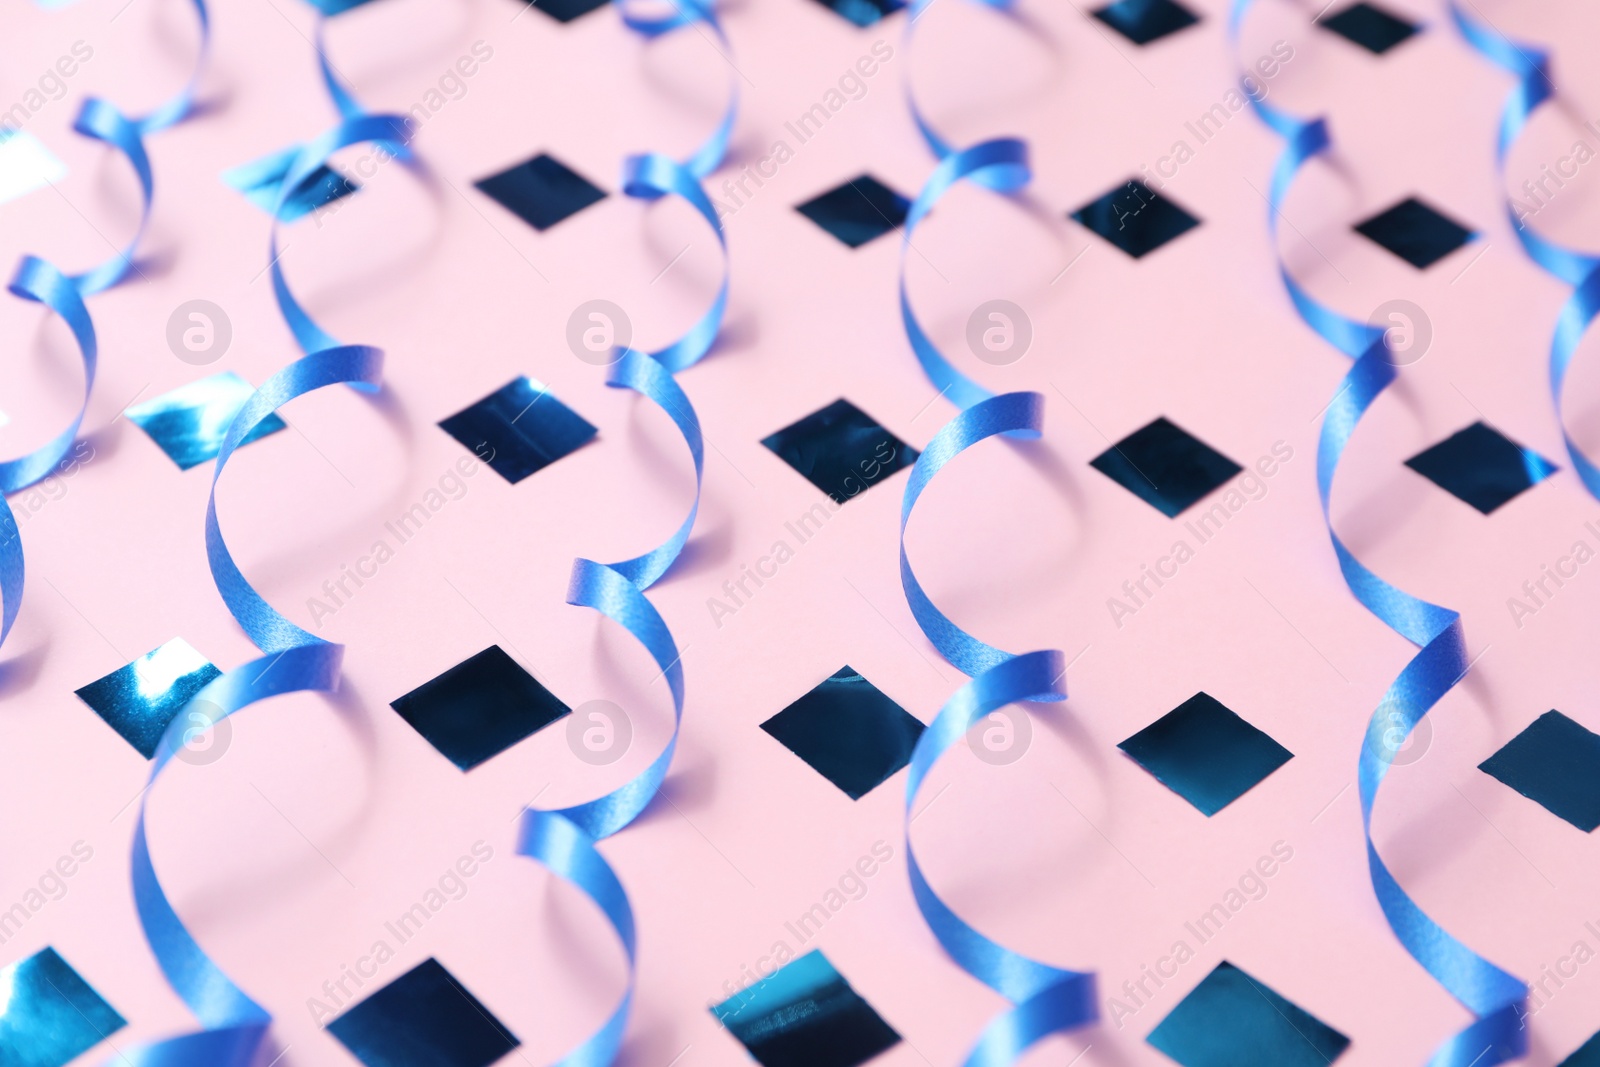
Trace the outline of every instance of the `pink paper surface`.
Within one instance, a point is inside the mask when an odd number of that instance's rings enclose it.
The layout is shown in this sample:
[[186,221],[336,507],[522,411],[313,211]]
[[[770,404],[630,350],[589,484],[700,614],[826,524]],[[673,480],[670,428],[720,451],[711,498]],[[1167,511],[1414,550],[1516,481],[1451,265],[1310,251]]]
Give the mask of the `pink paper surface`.
[[[391,406],[327,389],[284,410],[292,429],[241,449],[218,491],[222,524],[250,581],[301,626],[314,597],[466,453],[434,424],[522,373],[601,428],[597,442],[513,487],[485,469],[316,633],[349,645],[340,695],[284,697],[237,716],[224,759],[167,773],[149,802],[152,853],[176,909],[220,966],[276,1015],[282,1066],[354,1063],[307,1007],[480,840],[494,857],[359,993],[434,955],[524,1042],[506,1062],[551,1063],[599,1026],[622,991],[622,954],[588,903],[513,850],[517,812],[595,797],[645,767],[669,735],[670,700],[653,664],[623,633],[562,601],[572,558],[623,559],[658,543],[680,522],[694,485],[682,443],[659,410],[615,389],[566,347],[567,316],[595,297],[626,308],[639,345],[664,345],[698,319],[721,277],[715,241],[681,201],[646,205],[615,193],[620,159],[637,150],[686,154],[716,122],[731,76],[743,96],[731,163],[706,183],[714,196],[880,40],[895,52],[853,100],[726,220],[734,286],[727,328],[713,356],[681,377],[708,439],[704,503],[688,555],[651,595],[682,647],[689,705],[663,800],[604,848],[631,894],[642,941],[637,1005],[621,1061],[631,1067],[706,1067],[750,1061],[708,1011],[775,950],[818,947],[905,1039],[875,1064],[955,1064],[1004,1002],[945,958],[916,911],[904,872],[903,773],[854,803],[757,727],[846,662],[926,722],[963,680],[917,631],[899,586],[896,539],[903,474],[847,505],[732,617],[714,620],[707,604],[822,497],[759,440],[842,395],[918,448],[954,413],[916,367],[896,312],[897,237],[849,251],[792,207],[866,170],[909,196],[932,168],[905,106],[906,83],[951,140],[1026,136],[1038,176],[1018,201],[958,187],[917,232],[907,271],[921,320],[960,368],[996,390],[1039,389],[1047,399],[1042,443],[988,443],[955,461],[924,496],[907,541],[925,588],[960,625],[1004,649],[1064,649],[1072,699],[1033,713],[1033,746],[1017,764],[989,767],[958,746],[933,772],[913,831],[931,881],[975,926],[1031,957],[1098,973],[1109,997],[1186,939],[1196,954],[1129,1014],[1043,1045],[1024,1062],[1110,1067],[1169,1063],[1143,1037],[1219,960],[1228,959],[1353,1039],[1340,1067],[1417,1064],[1469,1018],[1392,937],[1370,891],[1353,780],[1366,719],[1412,651],[1347,593],[1322,526],[1313,476],[1319,419],[1348,363],[1297,320],[1277,279],[1263,196],[1280,142],[1247,112],[1235,115],[1165,186],[1203,225],[1136,262],[1066,216],[1167,153],[1233,80],[1222,0],[1195,1],[1202,23],[1141,50],[1067,4],[1021,0],[1014,21],[965,0],[936,2],[903,48],[903,13],[861,31],[809,0],[740,0],[724,10],[737,74],[693,31],[646,46],[605,9],[564,26],[514,0],[381,0],[329,22],[329,55],[371,110],[410,109],[480,40],[494,54],[421,129],[422,174],[386,164],[335,212],[285,228],[283,268],[312,313],[338,338],[385,348]],[[1265,4],[1245,28],[1244,59],[1293,43],[1271,99],[1331,119],[1338,155],[1307,170],[1285,208],[1283,255],[1317,297],[1356,317],[1395,297],[1425,308],[1434,342],[1362,424],[1340,472],[1333,513],[1344,538],[1379,574],[1464,614],[1474,672],[1433,711],[1427,754],[1391,774],[1375,818],[1378,843],[1405,888],[1447,929],[1508,971],[1532,981],[1583,941],[1600,948],[1600,851],[1581,833],[1475,767],[1550,707],[1600,730],[1593,694],[1597,563],[1519,626],[1505,602],[1600,521],[1600,509],[1568,469],[1544,367],[1563,288],[1525,260],[1503,216],[1491,145],[1508,82],[1452,33],[1441,5],[1394,0],[1425,32],[1381,58],[1309,24],[1316,8]],[[254,652],[217,597],[203,554],[209,465],[182,473],[119,411],[220,369],[260,382],[297,355],[266,280],[268,219],[217,176],[332,125],[310,42],[315,12],[298,0],[220,0],[203,116],[149,138],[158,194],[141,275],[91,301],[103,359],[85,429],[95,456],[35,510],[19,498],[29,591],[0,676],[0,913],[79,840],[94,850],[66,890],[0,944],[0,964],[53,944],[130,1023],[80,1062],[196,1026],[152,960],[133,913],[126,857],[147,765],[72,692],[177,635],[226,670]],[[138,218],[126,162],[69,131],[80,98],[97,93],[136,113],[173,93],[193,61],[193,16],[179,0],[83,0],[53,13],[16,3],[0,38],[0,102],[19,99],[78,40],[94,55],[25,126],[68,166],[66,180],[0,206],[0,261],[32,251],[75,271],[111,255]],[[605,697],[631,711],[633,749],[605,769],[575,760],[558,725],[464,776],[391,711],[388,701],[495,642],[571,705]],[[1118,624],[1106,604],[1184,532],[1086,463],[1160,414],[1247,466],[1283,441],[1294,457],[1147,605]],[[1114,746],[1202,689],[1289,747],[1295,759],[1214,818],[1203,817]],[[0,453],[17,456],[58,432],[82,388],[68,336],[30,303],[1,300]],[[1531,10],[1497,0],[1483,9],[1508,34],[1553,45],[1567,114],[1547,107],[1513,153],[1509,187],[1538,176],[1600,113],[1600,68],[1582,61],[1600,18],[1576,3]],[[1405,468],[1401,461],[1480,417],[1564,470],[1487,518]],[[614,194],[541,235],[476,191],[472,182],[545,149]],[[1481,232],[1476,242],[1420,273],[1348,228],[1412,192]],[[1600,1025],[1600,968],[1583,967],[1534,1017],[1530,1064],[1556,1064]],[[1009,368],[979,364],[962,343],[968,313],[993,297],[1018,302],[1033,321],[1033,348]],[[205,369],[175,359],[164,338],[172,309],[200,297],[227,310],[233,346]],[[1294,856],[1215,938],[1200,945],[1185,929],[1281,841]],[[804,946],[787,928],[881,840],[895,857]],[[1545,234],[1600,247],[1592,166],[1537,218]],[[1567,406],[1580,440],[1595,442],[1596,370],[1585,346]]]

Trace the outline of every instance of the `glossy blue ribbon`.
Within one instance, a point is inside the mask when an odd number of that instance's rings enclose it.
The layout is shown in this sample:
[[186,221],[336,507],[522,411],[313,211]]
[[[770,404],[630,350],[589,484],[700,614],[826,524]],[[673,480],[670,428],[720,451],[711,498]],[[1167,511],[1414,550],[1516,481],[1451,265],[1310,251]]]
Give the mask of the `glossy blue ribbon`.
[[991,436],[1039,437],[1043,405],[1040,393],[1020,392],[989,397],[960,412],[938,432],[913,465],[903,500],[900,533],[901,576],[908,602],[919,627],[945,658],[972,678],[950,698],[918,740],[911,757],[904,813],[908,872],[919,911],[944,949],[964,970],[1013,1002],[1013,1006],[988,1024],[964,1062],[964,1067],[1008,1067],[1042,1038],[1090,1024],[1098,1018],[1095,974],[1062,969],[1024,956],[988,938],[956,914],[929,885],[916,858],[909,831],[917,798],[928,771],[942,754],[992,711],[1020,701],[1051,702],[1066,700],[1064,656],[1056,649],[1013,655],[986,644],[952,622],[928,598],[915,577],[905,551],[905,531],[914,507],[929,482],[951,459]]
[[[666,542],[639,556],[609,565],[581,558],[574,561],[566,603],[592,608],[624,629],[647,650],[667,681],[674,708],[674,728],[664,748],[645,770],[614,790],[594,800],[557,810],[524,809],[517,849],[582,891],[601,910],[624,948],[628,973],[624,993],[604,1024],[553,1067],[609,1067],[615,1059],[627,1027],[637,980],[637,946],[634,916],[624,887],[596,845],[631,824],[651,803],[665,779],[675,753],[685,702],[680,653],[667,625],[644,594],[679,558],[697,518],[703,478],[704,443],[696,412],[672,375],[700,361],[713,346],[725,315],[728,293],[728,251],[721,223],[700,182],[723,162],[736,115],[738,96],[735,83],[727,111],[709,139],[682,163],[659,153],[634,154],[624,161],[622,182],[625,195],[649,202],[673,194],[689,203],[714,231],[724,258],[724,278],[710,309],[679,339],[653,353],[618,347],[607,377],[607,386],[629,389],[653,402],[670,417],[690,450],[695,472],[695,493],[687,516]],[[698,0],[682,0],[671,13],[659,18],[635,17],[623,0],[617,2],[624,24],[649,40],[699,22],[709,26],[725,49],[729,45],[713,10]]]
[[[1397,751],[1432,707],[1464,677],[1470,667],[1458,613],[1408,594],[1375,574],[1355,557],[1333,528],[1330,509],[1332,482],[1351,433],[1376,398],[1396,379],[1396,367],[1383,329],[1348,318],[1317,301],[1292,278],[1277,250],[1277,222],[1285,196],[1302,165],[1332,146],[1325,119],[1301,119],[1272,107],[1247,93],[1258,116],[1287,141],[1273,172],[1268,209],[1268,226],[1281,275],[1293,305],[1312,330],[1354,361],[1325,414],[1319,438],[1317,465],[1318,489],[1324,520],[1344,579],[1356,599],[1384,623],[1420,648],[1386,692],[1369,720],[1358,765],[1358,785],[1369,871],[1377,900],[1395,936],[1425,970],[1475,1016],[1473,1023],[1436,1049],[1427,1067],[1490,1067],[1522,1057],[1528,1044],[1520,1019],[1524,1013],[1528,986],[1471,950],[1433,920],[1406,894],[1378,853],[1370,829],[1375,797]],[[1239,25],[1253,0],[1234,0],[1226,30],[1230,46],[1237,51]]]
[[[1551,346],[1549,375],[1553,406],[1568,454],[1586,490],[1600,499],[1600,469],[1579,447],[1569,434],[1561,411],[1565,380],[1574,351],[1600,309],[1600,256],[1549,241],[1518,216],[1509,197],[1505,208],[1513,231],[1530,259],[1544,270],[1575,288],[1559,315]],[[1509,148],[1520,135],[1534,111],[1554,94],[1548,51],[1509,38],[1470,17],[1453,0],[1447,5],[1454,25],[1472,47],[1517,80],[1503,108],[1496,140],[1496,178],[1502,190],[1505,185],[1505,164]]]
[[48,475],[67,454],[86,414],[96,372],[97,352],[94,326],[82,298],[114,286],[127,275],[150,217],[154,192],[153,176],[142,136],[171,126],[192,114],[198,83],[204,72],[210,48],[210,24],[204,0],[193,0],[200,29],[198,57],[189,81],[178,94],[142,118],[128,119],[114,105],[95,97],[85,98],[73,127],[76,132],[103,143],[126,156],[133,168],[141,189],[140,218],[133,237],[125,249],[109,261],[78,275],[67,275],[46,261],[31,255],[23,257],[8,288],[15,296],[42,304],[65,321],[77,342],[85,373],[84,399],[65,430],[42,446],[18,458],[0,462],[0,646],[6,640],[18,614],[25,585],[25,560],[15,516],[4,496],[24,490]]

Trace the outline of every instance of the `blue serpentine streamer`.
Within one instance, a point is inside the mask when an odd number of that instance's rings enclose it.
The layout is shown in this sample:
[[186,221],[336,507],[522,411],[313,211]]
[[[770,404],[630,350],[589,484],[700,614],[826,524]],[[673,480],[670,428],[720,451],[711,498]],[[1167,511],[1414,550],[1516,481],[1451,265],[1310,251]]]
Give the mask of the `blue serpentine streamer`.
[[[1520,1058],[1527,1052],[1527,1035],[1522,1025],[1528,986],[1467,947],[1427,915],[1401,887],[1378,852],[1371,834],[1373,802],[1397,750],[1433,706],[1470,670],[1459,613],[1408,594],[1378,576],[1357,559],[1334,530],[1330,510],[1331,487],[1342,454],[1361,417],[1398,375],[1384,330],[1343,316],[1315,300],[1292,279],[1280,255],[1279,268],[1293,305],[1311,328],[1354,361],[1325,414],[1319,438],[1317,468],[1319,498],[1325,522],[1345,582],[1361,605],[1420,649],[1385,693],[1369,721],[1358,766],[1358,788],[1369,871],[1377,900],[1393,933],[1413,958],[1475,1017],[1473,1022],[1441,1045],[1428,1061],[1428,1067],[1491,1067]],[[1246,91],[1259,117],[1288,141],[1274,169],[1268,201],[1269,232],[1276,252],[1277,221],[1284,198],[1300,167],[1332,145],[1324,118],[1301,119],[1270,106]],[[1226,32],[1231,47],[1237,51],[1239,25],[1253,0],[1234,0]]]
[[[1564,383],[1574,351],[1600,309],[1600,256],[1557,244],[1537,233],[1516,211],[1508,197],[1505,208],[1513,231],[1532,262],[1575,289],[1559,314],[1551,345],[1549,374],[1553,406],[1568,454],[1586,490],[1600,499],[1600,468],[1580,449],[1569,434],[1561,414]],[[1474,49],[1517,79],[1503,109],[1495,146],[1496,177],[1503,190],[1505,183],[1505,162],[1510,147],[1520,135],[1535,110],[1552,96],[1555,88],[1549,74],[1549,52],[1507,37],[1468,16],[1453,0],[1447,6],[1457,30]]]
[[140,218],[128,247],[106,262],[79,275],[67,275],[43,259],[28,254],[22,258],[7,289],[17,297],[41,304],[68,324],[78,346],[85,377],[83,401],[63,432],[24,456],[0,462],[0,646],[5,641],[18,615],[25,585],[25,561],[17,522],[5,496],[25,490],[46,476],[64,459],[82,425],[92,393],[97,364],[96,334],[83,298],[115,286],[133,267],[133,258],[147,225],[153,204],[154,180],[143,137],[181,122],[193,112],[198,82],[205,68],[210,46],[209,16],[203,0],[193,0],[200,30],[199,54],[189,81],[179,93],[144,117],[127,118],[113,105],[97,97],[85,98],[73,126],[75,132],[107,145],[127,158],[138,180],[141,193]]
[[[723,162],[736,118],[738,95],[734,84],[726,113],[707,141],[682,162],[658,153],[632,154],[623,163],[623,189],[627,196],[650,202],[672,194],[689,203],[714,231],[724,258],[724,278],[710,307],[682,338],[656,351],[617,348],[605,384],[630,390],[650,400],[670,417],[690,450],[695,472],[695,493],[687,517],[665,542],[640,556],[608,565],[583,558],[574,561],[566,603],[594,609],[629,633],[646,649],[666,679],[673,702],[674,726],[665,747],[644,771],[609,793],[588,802],[556,810],[524,809],[519,828],[517,852],[538,862],[588,896],[606,917],[624,950],[627,967],[626,987],[616,1007],[596,1031],[558,1061],[555,1067],[609,1067],[617,1056],[631,1011],[637,975],[635,918],[624,886],[597,847],[601,841],[630,825],[655,797],[672,763],[686,700],[679,651],[665,621],[644,594],[678,560],[697,518],[703,480],[704,446],[697,414],[673,375],[701,360],[714,344],[725,314],[728,294],[727,247],[721,223],[700,182]],[[712,9],[698,0],[680,0],[672,14],[659,18],[636,17],[618,0],[623,23],[649,40],[689,25],[705,23],[726,50],[729,43]]]
[[[901,247],[898,296],[902,320],[911,347],[927,378],[961,410],[937,433],[912,467],[903,499],[899,540],[902,585],[913,617],[936,650],[971,679],[948,700],[919,739],[911,756],[904,817],[908,873],[919,911],[940,944],[959,966],[1013,1003],[986,1026],[963,1063],[965,1067],[1008,1067],[1042,1038],[1088,1025],[1098,1020],[1095,975],[1048,965],[1002,946],[967,923],[929,886],[916,857],[909,830],[918,794],[929,770],[941,755],[994,710],[1020,701],[1051,702],[1066,700],[1064,655],[1057,649],[1015,655],[989,645],[959,627],[934,605],[916,577],[905,549],[905,531],[916,503],[929,482],[951,459],[973,445],[994,436],[1039,438],[1044,398],[1036,392],[994,393],[954,368],[923,329],[909,300],[905,262],[917,226],[950,188],[965,180],[1003,194],[1020,191],[1032,180],[1027,144],[1017,138],[995,138],[956,151],[926,122],[908,86],[908,101],[915,125],[939,162],[907,212]],[[933,0],[916,0],[908,14],[907,49],[915,20]],[[1005,11],[1012,0],[978,0],[986,6]]]
[[277,262],[276,224],[290,198],[339,149],[404,133],[408,126],[400,116],[365,116],[342,124],[300,151],[280,187],[270,244],[275,293],[298,342],[304,347],[312,337],[328,339],[272,376],[251,396],[230,425],[217,456],[205,525],[207,560],[224,605],[263,655],[215,678],[171,721],[158,746],[140,805],[132,846],[132,885],[139,922],[165,978],[205,1029],[122,1051],[115,1060],[116,1067],[247,1067],[254,1059],[273,1019],[270,1013],[241,990],[200,947],[173,908],[156,874],[149,852],[146,828],[147,801],[156,781],[195,730],[195,716],[209,728],[259,700],[294,692],[329,692],[337,688],[344,647],[303,631],[273,608],[244,577],[228,549],[216,514],[216,485],[234,451],[260,423],[290,401],[318,389],[341,383],[374,392],[381,382],[383,352],[367,345],[342,345],[318,329],[293,300]]

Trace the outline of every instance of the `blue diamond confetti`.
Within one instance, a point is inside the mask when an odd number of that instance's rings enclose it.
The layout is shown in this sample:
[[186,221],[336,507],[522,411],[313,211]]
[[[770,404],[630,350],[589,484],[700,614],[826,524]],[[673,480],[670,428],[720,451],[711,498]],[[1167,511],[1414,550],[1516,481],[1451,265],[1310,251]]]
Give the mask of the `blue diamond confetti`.
[[[255,392],[254,387],[231,370],[192,382],[128,410],[124,413],[149,436],[181,469],[186,470],[215,458],[234,419]],[[287,425],[274,413],[265,418],[243,440],[247,444],[284,429]]]
[[126,1025],[126,1021],[52,948],[47,948],[0,969],[0,1067],[62,1067]]
[[1199,225],[1200,221],[1174,202],[1152,190],[1139,179],[1131,179],[1073,212],[1071,217],[1096,234],[1134,258],[1141,258]]
[[1597,1032],[1569,1056],[1561,1061],[1556,1067],[1600,1067],[1600,1032]]
[[864,28],[873,25],[885,17],[905,7],[905,0],[818,0],[822,5],[858,27]]
[[147,760],[153,757],[160,739],[171,721],[201,689],[223,673],[180,638],[175,638],[111,673],[76,690],[76,695],[142,755]]
[[1119,748],[1153,776],[1208,817],[1219,812],[1293,757],[1291,752],[1206,693],[1199,692],[1172,711],[1119,744]]
[[606,197],[604,191],[548,154],[540,153],[530,159],[476,182],[477,188],[541,232]]
[[1418,199],[1410,197],[1354,226],[1354,230],[1419,269],[1424,269],[1473,240],[1477,235]]
[[847,400],[840,399],[763,439],[762,444],[840,505],[914,462],[919,454]]
[[1558,468],[1552,463],[1504,436],[1480,420],[1406,461],[1407,466],[1486,515],[1551,475]]
[[1090,465],[1169,517],[1175,517],[1242,471],[1240,466],[1165,418],[1160,417],[1121,440],[1091,461]]
[[[294,146],[258,160],[232,168],[221,175],[223,182],[242,193],[249,202],[270,214],[276,206],[282,182],[302,147]],[[292,222],[327,204],[356,192],[360,187],[357,182],[322,164],[288,196],[281,219],[286,222]]]
[[430,958],[362,1001],[328,1024],[327,1028],[365,1067],[488,1067],[522,1044],[435,959]]
[[1351,1040],[1226,960],[1210,972],[1148,1035],[1147,1042],[1184,1067],[1326,1067],[1341,1055]]
[[607,4],[608,0],[523,0],[530,6],[564,24],[572,21]]
[[833,236],[851,248],[857,248],[876,238],[894,231],[904,224],[910,207],[910,201],[868,174],[863,174],[798,205],[796,210]]
[[495,644],[391,702],[391,707],[433,746],[465,772],[473,768],[569,713],[570,709]]
[[859,799],[905,766],[925,726],[850,667],[846,666],[764,723],[760,727],[853,799]]
[[1382,54],[1419,32],[1417,25],[1401,17],[1369,3],[1358,2],[1322,19],[1320,25],[1375,54]]
[[1480,769],[1586,833],[1600,826],[1600,736],[1554,709],[1545,713],[1480,765]]
[[852,988],[820,951],[813,950],[712,1008],[711,1012],[763,1067],[857,1067],[900,1042],[900,1035]]
[[539,382],[522,375],[467,408],[441,421],[438,425],[513,485],[578,449],[596,436],[598,429],[560,402]]
[[1136,44],[1142,46],[1195,24],[1199,21],[1198,16],[1173,0],[1117,0],[1112,3],[1093,11],[1092,15]]
[[311,5],[325,17],[333,17],[371,2],[373,0],[307,0]]

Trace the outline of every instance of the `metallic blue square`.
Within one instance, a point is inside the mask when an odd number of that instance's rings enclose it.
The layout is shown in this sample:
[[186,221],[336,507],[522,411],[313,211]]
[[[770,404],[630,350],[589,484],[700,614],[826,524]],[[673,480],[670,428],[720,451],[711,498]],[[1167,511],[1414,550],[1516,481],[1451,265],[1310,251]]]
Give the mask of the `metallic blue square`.
[[818,0],[822,5],[858,27],[864,28],[875,24],[883,18],[905,7],[905,0]]
[[904,224],[910,207],[910,201],[868,174],[863,174],[796,206],[796,210],[849,247],[856,248],[878,237],[894,231]]
[[597,435],[597,429],[558,400],[540,383],[523,375],[463,410],[437,424],[509,482],[516,483],[580,448]]
[[1473,424],[1406,461],[1406,465],[1484,514],[1489,514],[1521,493],[1542,481],[1558,469],[1556,465],[1509,439],[1480,421]]
[[1476,238],[1476,234],[1414,197],[1410,197],[1354,226],[1354,230],[1419,269],[1424,269]]
[[1147,1042],[1184,1067],[1328,1067],[1349,1045],[1351,1040],[1229,962],[1222,961],[1148,1034]]
[[1600,736],[1554,709],[1545,713],[1480,765],[1480,769],[1586,833],[1600,825]]
[[852,798],[857,800],[908,764],[912,751],[925,726],[847,665],[764,723],[760,727]]
[[1136,44],[1142,46],[1195,24],[1200,20],[1194,13],[1172,0],[1117,0],[1112,3],[1093,11],[1092,15]]
[[610,0],[524,0],[532,7],[564,24],[606,5]]
[[325,17],[333,17],[371,2],[373,0],[309,0],[307,1]]
[[160,739],[171,721],[199,691],[222,673],[181,638],[175,638],[121,668],[76,690],[76,695],[142,755],[147,760],[153,757]]
[[46,948],[29,957],[0,969],[0,1067],[62,1067],[126,1025],[125,1020],[52,948]]
[[357,1004],[328,1024],[327,1028],[365,1067],[488,1067],[522,1044],[435,959],[430,958]]
[[1556,1067],[1600,1067],[1600,1032],[1597,1032],[1569,1056],[1560,1062]]
[[[282,181],[302,147],[294,146],[260,159],[233,168],[223,173],[222,181],[243,194],[251,203],[270,214],[276,205]],[[356,192],[361,187],[354,181],[323,164],[287,199],[282,216],[284,222],[292,222],[329,203]],[[323,11],[329,16],[339,11]]]
[[1199,225],[1200,221],[1174,202],[1155,192],[1138,179],[1131,179],[1075,211],[1070,216],[1082,225],[1136,259],[1148,254]]
[[763,439],[762,444],[840,505],[915,462],[919,454],[847,400],[840,399]]
[[1320,21],[1320,25],[1375,54],[1382,54],[1419,32],[1419,27],[1410,21],[1369,3],[1357,2]]
[[540,153],[530,159],[476,182],[477,188],[541,232],[606,197],[604,191],[548,154]]
[[1114,444],[1089,464],[1169,517],[1175,517],[1242,471],[1239,465],[1162,416]]
[[472,769],[569,713],[570,709],[495,644],[391,702],[391,707],[434,747],[464,771]]
[[[232,421],[254,393],[254,387],[231,370],[192,382],[128,410],[124,413],[149,436],[181,469],[186,470],[215,458]],[[247,444],[284,429],[286,424],[275,415],[268,415],[241,443]]]
[[820,951],[812,950],[710,1010],[762,1067],[856,1067],[901,1042],[900,1035],[851,987]]
[[1291,752],[1206,693],[1200,692],[1160,719],[1120,743],[1118,747],[1153,776],[1208,817],[1226,807],[1293,757]]

